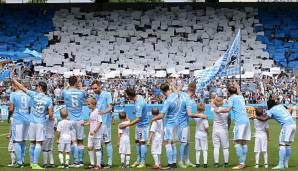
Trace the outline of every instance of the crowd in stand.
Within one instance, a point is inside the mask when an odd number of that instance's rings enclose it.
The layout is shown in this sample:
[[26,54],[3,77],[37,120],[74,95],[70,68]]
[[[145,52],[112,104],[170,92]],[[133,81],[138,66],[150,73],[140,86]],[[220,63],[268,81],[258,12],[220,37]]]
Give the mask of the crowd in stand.
[[[297,80],[294,75],[284,75],[276,78],[267,77],[267,78],[242,79],[241,87],[246,103],[254,104],[258,103],[258,104],[266,102],[271,94],[278,95],[281,103],[288,104],[297,102]],[[161,104],[164,99],[159,88],[160,84],[171,81],[172,79],[151,78],[146,80],[142,79],[128,78],[130,79],[114,79],[100,80],[103,84],[103,88],[111,92],[113,97],[113,103],[117,104],[126,102],[124,96],[124,90],[130,87],[134,87],[138,93],[144,96],[148,104]],[[208,103],[213,96],[220,96],[227,99],[228,94],[227,89],[227,85],[233,81],[240,81],[233,79],[219,79],[213,81],[210,85],[200,92],[197,93],[197,101]],[[56,75],[51,75],[46,78],[49,89],[48,94],[53,97],[54,101],[58,104],[61,97],[61,90],[68,85],[63,77]],[[176,86],[181,87],[183,91],[186,89],[188,84],[196,80],[193,76],[189,78],[176,78]],[[1,103],[5,105],[10,93],[10,87],[6,86],[5,81],[0,88],[1,94],[2,94]],[[33,76],[22,80],[34,89],[39,80],[44,80],[45,76],[41,77]],[[90,86],[95,77],[82,77],[81,79],[84,89],[92,93]]]

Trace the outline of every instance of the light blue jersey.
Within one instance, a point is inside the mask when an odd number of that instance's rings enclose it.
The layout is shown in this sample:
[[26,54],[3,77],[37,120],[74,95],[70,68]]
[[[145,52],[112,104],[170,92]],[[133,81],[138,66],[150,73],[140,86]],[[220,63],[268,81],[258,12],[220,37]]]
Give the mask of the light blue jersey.
[[136,117],[140,117],[140,121],[137,123],[137,127],[144,128],[149,126],[149,118],[148,116],[146,106],[147,108],[147,103],[146,103],[144,98],[140,95],[137,95],[137,100],[135,102],[135,111]]
[[243,97],[244,96],[236,95],[232,95],[228,100],[228,106],[231,107],[234,114],[234,119],[235,125],[246,124],[250,123],[249,122],[249,119],[247,114],[245,105],[245,101]]
[[[108,109],[109,108],[109,104],[112,104],[112,97],[110,92],[104,91],[99,95],[96,95],[96,99],[97,103],[96,104],[96,108],[100,111],[104,111]],[[111,125],[112,118],[112,114],[110,113],[111,112],[107,113],[103,115],[102,116],[102,123],[108,127],[112,126]]]
[[273,119],[275,119],[279,124],[280,122],[281,126],[292,124],[295,124],[295,122],[291,115],[285,107],[281,104],[279,105],[277,105],[273,107],[269,110],[267,110],[267,116],[268,116]]
[[164,119],[165,127],[173,127],[177,126],[177,115],[180,105],[180,101],[179,97],[177,93],[173,93],[169,96],[168,96],[164,102],[161,112],[165,114]]
[[30,103],[30,97],[25,93],[22,91],[18,90],[16,91],[11,93],[10,96],[10,103],[12,103],[14,107],[13,113],[12,117],[14,121],[14,123],[19,124],[26,124],[30,123],[30,117],[29,113]]
[[34,123],[45,124],[47,120],[48,110],[51,107],[53,107],[53,103],[51,98],[43,93],[40,93],[32,91],[28,91],[27,93],[31,98],[31,114],[30,112],[31,122]]
[[181,102],[178,114],[177,115],[177,122],[179,127],[182,128],[188,127],[189,119],[189,117],[187,113],[187,110],[192,110],[193,101],[192,101],[191,97],[187,95],[188,94],[184,92],[180,94],[180,98]]
[[86,95],[85,92],[78,89],[69,89],[67,90],[63,90],[62,94],[64,99],[64,103],[68,112],[69,119],[72,120],[77,120],[75,121],[81,120],[81,116],[83,112],[83,106]]

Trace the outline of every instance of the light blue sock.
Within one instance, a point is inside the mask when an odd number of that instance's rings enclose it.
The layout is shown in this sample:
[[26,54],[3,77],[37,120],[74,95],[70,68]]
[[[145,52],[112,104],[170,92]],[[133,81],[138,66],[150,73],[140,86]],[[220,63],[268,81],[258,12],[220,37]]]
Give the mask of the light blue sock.
[[243,149],[241,145],[239,144],[235,144],[235,147],[234,145],[236,152],[236,154],[239,160],[240,165],[241,164],[244,164],[243,157]]
[[286,155],[286,150],[285,146],[280,146],[279,153],[279,166],[280,166],[284,167],[284,163]]
[[16,158],[17,163],[21,165],[23,164],[22,159],[22,151],[21,144],[19,142],[15,142],[17,143],[14,143],[15,152]]
[[248,152],[248,148],[247,144],[246,144],[242,146],[243,154],[243,161],[245,165],[247,153]]
[[36,144],[32,143],[31,142],[29,151],[30,157],[30,163],[33,163],[34,161],[34,155],[35,145]]
[[84,158],[84,145],[78,145],[78,150],[79,162],[83,162]]
[[286,147],[285,161],[284,162],[286,166],[288,166],[289,158],[290,160],[291,151],[291,147],[290,146],[286,146]]
[[179,158],[180,162],[183,162],[184,160],[185,153],[186,149],[185,151],[187,144],[188,143],[180,143],[179,154]]
[[111,143],[107,143],[109,144],[106,144],[107,153],[108,161],[108,165],[112,165],[112,160],[113,152],[113,148]]
[[25,163],[26,147],[26,142],[22,142],[21,144],[22,154],[22,163]]
[[172,145],[171,144],[167,144],[165,145],[166,149],[166,153],[168,161],[168,164],[173,164],[172,155],[173,157],[173,152]]
[[72,151],[75,164],[76,163],[78,163],[78,148],[77,144],[72,144]]
[[34,159],[33,163],[36,164],[38,164],[40,154],[41,150],[41,144],[36,144],[35,146],[34,155]]
[[141,163],[144,164],[145,164],[147,152],[147,145],[146,144],[142,144],[141,147]]
[[172,162],[175,163],[176,163],[177,159],[177,153],[176,144],[174,144],[176,143],[172,144],[173,153],[172,156],[173,154],[172,158]]
[[137,158],[137,162],[139,162],[140,164],[141,160],[141,147],[139,143],[137,143],[136,146]]
[[184,153],[184,160],[185,162],[189,162],[189,143],[186,143],[186,145]]

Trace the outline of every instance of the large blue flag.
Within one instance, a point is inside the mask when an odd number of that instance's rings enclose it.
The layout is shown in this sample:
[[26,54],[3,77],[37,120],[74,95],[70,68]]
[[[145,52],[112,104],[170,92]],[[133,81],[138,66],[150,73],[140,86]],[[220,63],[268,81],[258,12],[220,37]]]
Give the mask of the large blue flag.
[[196,92],[198,93],[205,88],[211,83],[211,81],[216,79],[216,77],[220,76],[224,76],[230,70],[234,72],[240,72],[240,68],[238,64],[236,67],[230,68],[229,69],[229,65],[235,60],[239,65],[240,59],[239,61],[240,51],[240,47],[241,41],[240,34],[240,30],[239,30],[233,42],[231,47],[225,52],[223,56],[218,59],[212,67],[208,68],[205,70],[200,74],[200,78],[198,79],[197,88]]

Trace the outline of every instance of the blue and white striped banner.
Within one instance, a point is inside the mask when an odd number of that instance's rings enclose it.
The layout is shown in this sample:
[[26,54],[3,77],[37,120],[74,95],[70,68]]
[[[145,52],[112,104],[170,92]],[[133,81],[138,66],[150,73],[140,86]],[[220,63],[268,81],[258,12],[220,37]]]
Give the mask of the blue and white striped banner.
[[[201,77],[198,79],[197,88],[196,92],[198,93],[210,84],[212,80],[216,79],[216,77],[221,76],[226,76],[227,74],[232,75],[239,74],[240,72],[240,66],[239,68],[240,60],[239,58],[240,54],[240,44],[241,46],[240,30],[239,30],[233,42],[231,47],[225,52],[223,56],[218,59],[213,66],[205,70],[201,73]],[[235,61],[236,62],[236,66],[232,67],[228,67]]]

